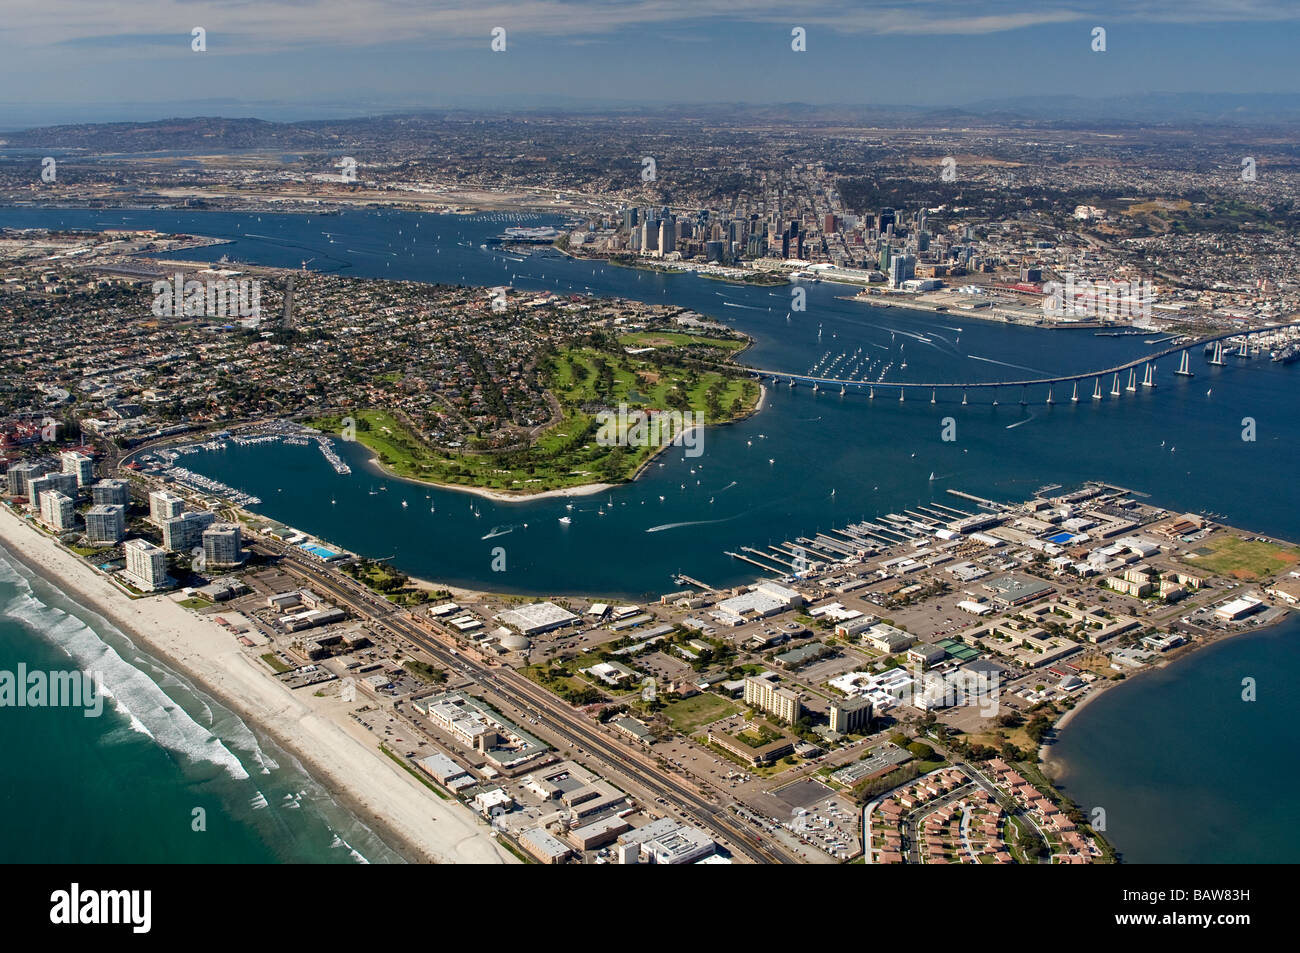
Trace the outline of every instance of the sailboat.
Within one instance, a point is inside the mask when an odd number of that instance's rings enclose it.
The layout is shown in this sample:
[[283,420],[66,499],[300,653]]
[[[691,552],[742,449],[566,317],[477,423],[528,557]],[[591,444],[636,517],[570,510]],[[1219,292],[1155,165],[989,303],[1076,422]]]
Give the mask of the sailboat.
[[559,518],[558,521],[560,524],[567,525],[571,524],[572,521],[570,517],[566,515]]

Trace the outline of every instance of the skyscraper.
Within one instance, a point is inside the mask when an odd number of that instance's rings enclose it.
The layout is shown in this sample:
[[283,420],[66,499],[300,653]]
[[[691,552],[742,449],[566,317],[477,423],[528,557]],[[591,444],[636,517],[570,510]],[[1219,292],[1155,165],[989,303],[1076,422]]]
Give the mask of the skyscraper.
[[41,514],[40,501],[42,494],[51,491],[58,491],[75,500],[77,493],[77,479],[75,475],[58,472],[45,474],[29,481],[28,486],[29,510],[34,513]]
[[241,526],[237,523],[216,523],[202,532],[202,539],[205,562],[208,567],[236,565],[242,561],[241,542]]
[[92,502],[97,505],[104,504],[113,504],[125,507],[130,504],[130,493],[129,484],[126,480],[114,479],[103,479],[91,486]]
[[213,512],[195,511],[168,518],[162,521],[163,539],[163,548],[177,552],[188,551],[200,545],[203,532],[215,522],[216,516]]
[[660,222],[658,241],[659,256],[662,257],[676,250],[676,222],[670,216],[663,218]]
[[19,462],[10,465],[7,470],[8,491],[11,495],[20,496],[27,496],[29,492],[29,485],[31,481],[41,475],[44,471],[43,467],[38,463],[26,462]]
[[117,504],[96,504],[87,511],[85,519],[88,540],[92,543],[115,544],[122,541],[125,535],[125,507]]
[[61,454],[62,468],[62,473],[74,475],[77,479],[78,486],[85,486],[93,482],[93,459],[76,451],[66,451]]
[[180,515],[185,509],[184,500],[166,491],[153,491],[149,493],[150,515],[150,521],[160,526],[168,519]]
[[166,585],[168,577],[166,571],[166,551],[144,539],[134,538],[125,542],[126,566],[124,574],[127,581],[142,591],[153,591]]
[[40,494],[40,512],[41,520],[49,528],[56,531],[65,531],[74,528],[75,524],[74,500],[67,495],[57,490],[49,489]]

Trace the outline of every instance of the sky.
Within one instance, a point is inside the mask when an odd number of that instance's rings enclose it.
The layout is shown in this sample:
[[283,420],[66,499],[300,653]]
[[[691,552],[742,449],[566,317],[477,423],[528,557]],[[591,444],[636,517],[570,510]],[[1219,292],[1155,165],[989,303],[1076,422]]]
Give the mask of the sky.
[[[431,0],[4,0],[0,22],[0,128],[68,122],[216,115],[287,119],[337,117],[422,108],[481,108],[724,102],[952,106],[1034,95],[1113,96],[1156,92],[1256,94],[1300,92],[1300,58],[1293,53],[1300,10],[1297,0],[1118,0],[1088,4],[1027,0],[799,0],[538,0],[463,2]],[[1105,30],[1105,51],[1094,51],[1096,28]],[[504,51],[491,49],[496,29],[504,30]],[[795,28],[804,30],[804,50],[792,49]],[[195,51],[194,29],[203,28],[205,50]]]

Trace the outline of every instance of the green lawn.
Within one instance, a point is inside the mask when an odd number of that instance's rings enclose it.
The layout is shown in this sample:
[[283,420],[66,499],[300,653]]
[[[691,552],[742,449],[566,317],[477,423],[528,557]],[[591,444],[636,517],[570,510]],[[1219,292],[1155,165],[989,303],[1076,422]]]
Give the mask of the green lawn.
[[1257,580],[1280,572],[1300,561],[1300,550],[1228,535],[1213,537],[1205,543],[1204,548],[1210,550],[1210,554],[1183,561],[1190,566],[1247,581]]
[[[549,359],[543,370],[548,387],[561,403],[563,419],[543,432],[530,447],[500,452],[450,452],[431,447],[387,411],[373,408],[353,411],[357,440],[376,453],[381,464],[397,475],[439,484],[469,486],[527,495],[548,490],[604,482],[614,483],[628,481],[661,447],[657,446],[605,446],[597,443],[598,420],[580,408],[598,402],[614,408],[625,403],[629,410],[696,411],[706,423],[718,423],[744,416],[756,405],[760,392],[756,382],[746,377],[730,378],[719,372],[681,367],[672,363],[659,364],[625,355],[578,347],[561,349]],[[310,425],[327,432],[341,433],[344,414],[308,420]]]
[[675,730],[688,736],[706,725],[740,711],[739,707],[728,700],[710,693],[702,693],[695,696],[671,703],[664,708],[662,712],[671,722]]
[[278,673],[291,671],[292,667],[283,663],[274,653],[265,653],[259,657]]
[[731,351],[740,351],[747,342],[739,339],[723,339],[677,332],[655,331],[643,331],[619,336],[619,343],[632,348],[653,347],[658,349],[667,348],[696,346],[725,349]]

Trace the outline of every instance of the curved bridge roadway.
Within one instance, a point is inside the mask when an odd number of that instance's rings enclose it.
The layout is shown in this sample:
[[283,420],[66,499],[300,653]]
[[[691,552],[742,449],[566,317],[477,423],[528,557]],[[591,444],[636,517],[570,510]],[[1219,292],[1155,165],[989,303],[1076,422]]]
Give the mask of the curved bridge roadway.
[[936,383],[880,381],[862,381],[832,378],[822,378],[804,374],[745,367],[746,372],[758,377],[798,384],[864,389],[897,389],[901,392],[908,390],[961,390],[986,388],[1045,386],[1095,379],[1099,381],[1106,376],[1116,375],[1116,388],[1119,374],[1146,365],[1146,386],[1154,386],[1154,362],[1180,352],[1190,353],[1192,349],[1234,338],[1239,338],[1291,328],[1300,328],[1300,321],[1228,332],[1168,348],[1113,367],[1073,374],[1045,378],[1005,381],[978,381],[962,383]]

